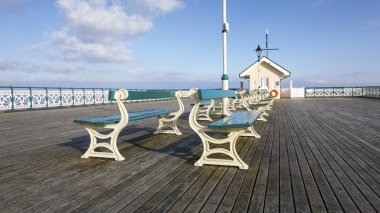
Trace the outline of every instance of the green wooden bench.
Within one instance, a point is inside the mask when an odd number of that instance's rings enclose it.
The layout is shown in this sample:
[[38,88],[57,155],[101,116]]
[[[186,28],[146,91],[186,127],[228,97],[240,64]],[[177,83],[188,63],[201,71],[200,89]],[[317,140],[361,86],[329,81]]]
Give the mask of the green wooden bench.
[[258,93],[256,92],[252,94],[247,94],[243,99],[243,108],[249,111],[253,110],[257,110],[263,112],[258,120],[265,121],[267,121],[267,118],[263,116],[269,116],[268,111],[272,109],[274,99],[260,100],[257,95]]
[[[205,102],[201,102],[199,105],[198,115],[197,116],[197,120],[210,121],[212,121],[211,114],[221,115],[222,113],[222,103],[220,102],[215,102],[215,100],[214,99],[210,99],[210,101]],[[238,110],[235,107],[235,106],[239,100],[237,96],[237,95],[239,92],[238,91],[234,91],[235,94],[234,97],[230,97],[229,100],[228,105],[228,109],[230,112]],[[194,104],[190,104],[193,106],[194,106]]]
[[[239,136],[252,136],[260,139],[260,135],[255,130],[253,126],[261,115],[262,111],[238,111],[225,117],[220,120],[210,123],[206,126],[199,124],[197,120],[197,113],[202,102],[203,101],[213,99],[229,98],[235,96],[235,92],[232,90],[214,90],[192,89],[190,91],[190,98],[197,100],[190,113],[189,120],[190,127],[195,131],[202,141],[203,147],[203,152],[201,158],[193,165],[197,166],[201,166],[205,164],[229,166],[236,166],[242,169],[248,169],[248,165],[240,158],[236,150],[236,142]],[[224,138],[220,139],[210,135],[209,132],[230,133]],[[212,148],[212,144],[222,145],[228,143],[229,145],[229,149],[221,148]],[[214,156],[217,154],[221,154],[226,156],[230,159],[222,159]]]
[[[182,91],[129,91],[122,89],[115,91],[110,91],[108,99],[111,101],[116,101],[119,108],[120,114],[116,115],[105,116],[90,118],[79,118],[74,120],[74,123],[77,123],[84,127],[89,133],[91,141],[88,149],[82,156],[82,158],[96,157],[109,158],[113,158],[118,161],[124,160],[125,159],[120,153],[117,147],[117,141],[119,133],[127,126],[128,122],[140,120],[153,117],[158,117],[159,125],[154,134],[163,133],[180,135],[182,134],[178,129],[176,124],[178,119],[184,111],[184,106],[181,100],[182,95]],[[179,105],[179,109],[177,111],[170,109],[151,109],[133,112],[128,112],[125,107],[122,101],[129,100],[146,100],[149,99],[176,99]],[[105,134],[99,133],[97,129],[113,129],[110,133]],[[99,148],[107,148],[110,152],[95,150]],[[98,142],[99,139],[109,139],[109,142]]]

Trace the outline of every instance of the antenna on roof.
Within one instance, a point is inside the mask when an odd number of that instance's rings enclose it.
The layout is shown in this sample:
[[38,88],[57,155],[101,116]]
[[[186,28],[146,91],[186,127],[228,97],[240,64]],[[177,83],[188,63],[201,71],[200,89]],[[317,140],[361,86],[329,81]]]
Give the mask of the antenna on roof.
[[268,37],[269,31],[267,27],[266,32],[266,48],[267,58],[268,56]]
[[268,39],[269,35],[269,31],[267,27],[266,32],[266,48],[262,50],[266,50],[266,57],[269,58],[269,50],[280,50],[280,48],[269,48],[268,45],[269,40],[268,42],[269,38]]

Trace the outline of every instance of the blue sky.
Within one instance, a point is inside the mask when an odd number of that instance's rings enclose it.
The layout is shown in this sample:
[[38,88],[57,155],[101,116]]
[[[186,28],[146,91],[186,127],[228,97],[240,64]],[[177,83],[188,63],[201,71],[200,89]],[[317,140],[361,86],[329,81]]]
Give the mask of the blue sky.
[[[222,36],[221,32],[222,0],[24,0],[0,0],[0,86],[7,86],[117,87],[130,88],[188,88],[192,87],[209,88],[221,87],[222,61]],[[237,75],[255,61],[257,57],[254,51],[258,44],[265,47],[265,29],[269,29],[270,47],[281,47],[280,51],[269,52],[269,57],[290,71],[295,86],[343,86],[380,85],[380,0],[299,0],[279,1],[227,0],[227,18],[230,25],[228,36],[228,74],[230,78],[230,87],[238,87],[240,80]]]

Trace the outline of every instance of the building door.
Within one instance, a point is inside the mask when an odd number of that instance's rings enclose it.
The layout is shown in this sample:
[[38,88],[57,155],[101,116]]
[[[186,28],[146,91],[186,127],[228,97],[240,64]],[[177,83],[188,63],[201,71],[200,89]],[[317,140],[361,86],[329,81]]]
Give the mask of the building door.
[[269,90],[268,84],[269,80],[269,78],[267,77],[263,78],[261,78],[261,89],[264,89]]

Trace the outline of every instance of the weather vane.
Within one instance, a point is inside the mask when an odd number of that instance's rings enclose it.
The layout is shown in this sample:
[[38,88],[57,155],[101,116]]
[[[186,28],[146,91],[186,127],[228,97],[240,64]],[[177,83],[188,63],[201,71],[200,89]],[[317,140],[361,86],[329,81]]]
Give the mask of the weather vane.
[[269,50],[280,50],[280,48],[269,48],[268,46],[268,42],[269,38],[268,40],[269,32],[269,31],[270,30],[266,29],[266,48],[261,50],[266,50],[266,57],[269,58]]

